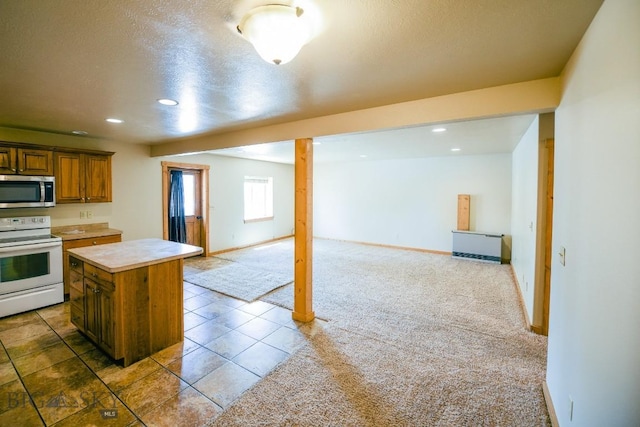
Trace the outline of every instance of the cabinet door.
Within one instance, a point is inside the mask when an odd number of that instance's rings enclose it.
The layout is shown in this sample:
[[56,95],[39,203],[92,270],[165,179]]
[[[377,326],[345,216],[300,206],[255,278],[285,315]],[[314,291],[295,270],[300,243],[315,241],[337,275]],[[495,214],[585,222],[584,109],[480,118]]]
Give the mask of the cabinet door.
[[53,152],[48,150],[29,149],[17,148],[17,155],[18,173],[22,175],[53,176]]
[[84,171],[82,163],[82,155],[78,153],[57,152],[54,157],[55,161],[56,197],[56,203],[79,203],[84,202]]
[[99,284],[97,290],[98,319],[99,329],[99,344],[102,348],[113,356],[115,355],[115,324],[114,295],[113,288],[106,284]]
[[0,174],[17,174],[16,159],[16,149],[11,147],[0,147]]
[[98,299],[97,284],[91,280],[84,278],[84,288],[85,330],[85,334],[92,340],[97,343],[99,334],[98,325]]
[[111,156],[85,154],[85,198],[87,203],[104,202],[112,202],[111,179]]

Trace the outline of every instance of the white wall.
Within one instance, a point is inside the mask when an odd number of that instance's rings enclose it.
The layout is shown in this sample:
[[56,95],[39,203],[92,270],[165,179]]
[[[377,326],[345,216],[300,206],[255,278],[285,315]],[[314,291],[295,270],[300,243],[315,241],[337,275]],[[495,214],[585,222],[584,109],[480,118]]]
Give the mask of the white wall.
[[[240,159],[211,155],[206,155],[211,166],[210,181],[210,251],[243,246],[293,234],[294,220],[294,169],[292,165]],[[244,223],[244,203],[243,194],[244,176],[258,176],[273,177],[274,203],[274,220]],[[191,162],[192,155],[180,158]],[[197,164],[197,157],[192,161]]]
[[[210,165],[210,251],[241,246],[289,235],[293,227],[293,166],[209,155],[162,157],[149,158],[149,146],[86,138],[0,128],[0,140],[91,149],[116,152],[112,158],[113,203],[61,204],[53,208],[37,209],[5,209],[0,213],[1,217],[36,215],[50,215],[54,226],[107,222],[109,226],[123,231],[122,240],[131,240],[154,237],[162,238],[162,161]],[[243,223],[243,183],[244,175],[274,176],[274,220],[247,224]],[[80,219],[80,211],[92,211],[93,217],[89,219]]]
[[[640,264],[639,259],[640,225],[637,218],[640,207],[640,3],[636,0],[607,0],[603,4],[563,73],[563,97],[556,114],[554,225],[553,248],[556,254],[562,246],[566,248],[566,266],[560,266],[557,256],[553,261],[551,291],[547,381],[561,426],[640,426]],[[574,401],[573,417],[570,421],[569,398]]]
[[537,116],[512,153],[513,172],[512,177],[512,213],[511,222],[512,244],[512,255],[511,262],[525,305],[529,320],[533,319],[533,313],[536,261],[537,208],[538,190],[538,155],[539,133],[539,120]]
[[321,237],[451,252],[452,232],[457,226],[457,194],[471,194],[471,230],[510,234],[511,208],[511,158],[509,154],[475,156],[456,156],[431,158],[320,164],[314,165],[314,235]]

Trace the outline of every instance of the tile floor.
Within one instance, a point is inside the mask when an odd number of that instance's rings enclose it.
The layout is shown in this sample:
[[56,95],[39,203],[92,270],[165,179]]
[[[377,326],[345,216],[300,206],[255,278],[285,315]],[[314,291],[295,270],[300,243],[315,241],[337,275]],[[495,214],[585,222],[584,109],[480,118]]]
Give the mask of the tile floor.
[[[292,322],[290,311],[259,301],[248,303],[184,282],[184,318],[185,338],[183,342],[172,346],[126,368],[115,363],[81,335],[69,321],[69,302],[0,319],[0,425],[41,426],[76,426],[91,425],[138,426],[143,425],[200,426],[215,417],[305,342],[305,335],[300,331],[307,326]],[[184,267],[186,277],[190,267]]]

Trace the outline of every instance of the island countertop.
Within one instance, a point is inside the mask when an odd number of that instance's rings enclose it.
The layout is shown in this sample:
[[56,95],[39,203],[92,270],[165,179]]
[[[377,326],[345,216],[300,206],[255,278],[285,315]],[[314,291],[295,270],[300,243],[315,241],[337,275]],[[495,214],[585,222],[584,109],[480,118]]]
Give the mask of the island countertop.
[[137,268],[201,254],[202,248],[195,246],[154,238],[136,240],[70,249],[69,253],[81,260],[111,273],[116,273]]

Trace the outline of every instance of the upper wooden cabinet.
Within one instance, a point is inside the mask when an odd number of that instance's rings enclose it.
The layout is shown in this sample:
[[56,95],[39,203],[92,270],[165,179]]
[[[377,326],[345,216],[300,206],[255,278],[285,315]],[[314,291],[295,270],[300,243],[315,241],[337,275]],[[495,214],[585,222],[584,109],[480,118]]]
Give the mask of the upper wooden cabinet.
[[50,176],[55,176],[56,204],[73,203],[99,203],[112,201],[112,183],[111,158],[114,153],[102,151],[51,146],[51,147],[25,143],[0,141],[0,174]]
[[0,174],[13,174],[37,176],[50,176],[54,175],[53,160],[53,150],[29,148],[21,148],[9,146],[0,146]]
[[56,203],[96,203],[112,201],[112,190],[111,157],[113,153],[107,153],[55,152],[54,158],[56,185]]

